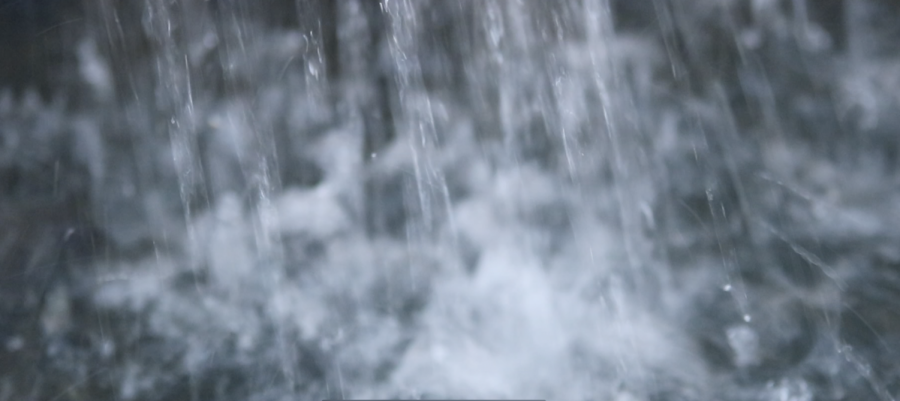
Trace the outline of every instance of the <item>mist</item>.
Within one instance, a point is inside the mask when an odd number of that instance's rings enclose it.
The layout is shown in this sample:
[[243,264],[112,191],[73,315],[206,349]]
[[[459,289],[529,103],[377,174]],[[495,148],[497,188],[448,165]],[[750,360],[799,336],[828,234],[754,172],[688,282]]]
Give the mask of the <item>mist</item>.
[[893,400],[900,395],[900,136],[900,7],[888,0],[575,0],[569,1],[239,0],[96,1],[2,0],[0,9],[0,400],[141,400],[504,399],[647,401],[664,400],[806,401],[821,400]]

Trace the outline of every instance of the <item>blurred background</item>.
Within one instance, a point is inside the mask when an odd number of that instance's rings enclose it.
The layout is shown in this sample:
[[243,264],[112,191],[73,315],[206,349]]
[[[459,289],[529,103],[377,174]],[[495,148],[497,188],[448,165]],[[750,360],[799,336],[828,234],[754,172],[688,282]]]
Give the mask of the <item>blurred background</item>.
[[893,400],[900,395],[900,158],[900,5],[891,0],[574,0],[570,1],[238,0],[94,1],[0,0],[0,400],[269,400],[383,398],[537,398],[559,400]]

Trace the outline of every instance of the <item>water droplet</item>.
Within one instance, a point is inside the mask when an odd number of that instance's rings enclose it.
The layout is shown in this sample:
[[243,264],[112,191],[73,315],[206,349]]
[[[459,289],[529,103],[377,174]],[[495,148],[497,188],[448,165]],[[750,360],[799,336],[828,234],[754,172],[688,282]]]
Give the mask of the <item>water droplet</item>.
[[734,354],[734,363],[739,367],[745,367],[755,365],[759,362],[759,357],[760,349],[759,338],[756,332],[748,325],[740,325],[731,327],[726,330],[727,340]]
[[743,315],[743,317],[744,321],[749,323],[752,319],[750,315],[748,314]]
[[809,385],[804,381],[800,379],[783,379],[778,383],[767,383],[767,389],[771,400],[776,401],[811,401],[813,398],[813,392]]
[[19,350],[23,348],[24,344],[24,338],[17,336],[15,336],[7,340],[6,345],[6,350],[9,352],[14,352]]
[[733,289],[732,288],[731,284],[727,284],[723,286],[723,291],[728,292],[729,292]]

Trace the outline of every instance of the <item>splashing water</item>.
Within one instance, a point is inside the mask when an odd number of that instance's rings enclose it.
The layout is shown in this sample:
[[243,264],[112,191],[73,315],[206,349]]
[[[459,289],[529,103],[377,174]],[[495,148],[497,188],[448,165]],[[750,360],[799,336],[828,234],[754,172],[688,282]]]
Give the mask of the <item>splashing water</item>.
[[0,292],[0,399],[259,400],[394,398],[669,400],[894,400],[900,390],[900,332],[897,236],[897,105],[900,9],[888,1],[720,0],[444,1],[215,1],[117,2],[103,0],[50,12],[47,3],[0,3],[0,30],[11,31],[1,50],[24,56],[0,71],[0,156]]

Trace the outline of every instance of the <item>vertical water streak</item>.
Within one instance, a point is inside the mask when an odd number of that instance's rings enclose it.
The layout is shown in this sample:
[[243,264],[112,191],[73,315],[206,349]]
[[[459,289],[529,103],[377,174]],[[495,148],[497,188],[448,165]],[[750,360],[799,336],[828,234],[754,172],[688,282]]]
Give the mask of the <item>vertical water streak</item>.
[[650,244],[645,234],[641,206],[649,203],[652,195],[646,164],[643,160],[645,152],[641,129],[627,81],[617,65],[617,51],[615,47],[613,25],[609,2],[605,0],[586,1],[584,15],[587,34],[588,54],[592,68],[593,81],[591,89],[597,91],[601,109],[594,112],[600,114],[595,121],[594,129],[605,136],[613,179],[612,188],[616,198],[619,222],[627,259],[627,268],[619,278],[625,281],[625,291],[639,296],[636,301],[654,303],[658,294],[656,279],[650,265]]
[[419,57],[417,37],[425,27],[421,27],[419,5],[409,0],[384,2],[385,11],[390,17],[390,31],[389,48],[395,70],[398,99],[398,115],[402,116],[402,123],[398,122],[396,126],[397,132],[408,135],[406,141],[412,153],[415,197],[413,202],[407,204],[407,212],[413,212],[412,220],[407,223],[407,240],[413,243],[432,238],[446,214],[450,211],[449,197],[444,176],[436,159],[439,145],[431,96],[426,93],[421,61]]
[[[195,117],[193,108],[190,75],[190,65],[187,56],[186,48],[191,39],[191,33],[187,21],[198,17],[197,10],[192,8],[190,4],[147,1],[144,21],[157,50],[155,60],[156,82],[155,95],[157,118],[166,122],[165,131],[168,136],[175,171],[177,175],[179,190],[187,232],[187,241],[191,247],[196,241],[196,233],[191,222],[194,218],[194,210],[200,203],[209,201],[205,188],[204,176],[198,152],[198,143]],[[190,260],[190,266],[195,269],[199,263],[195,260]]]

